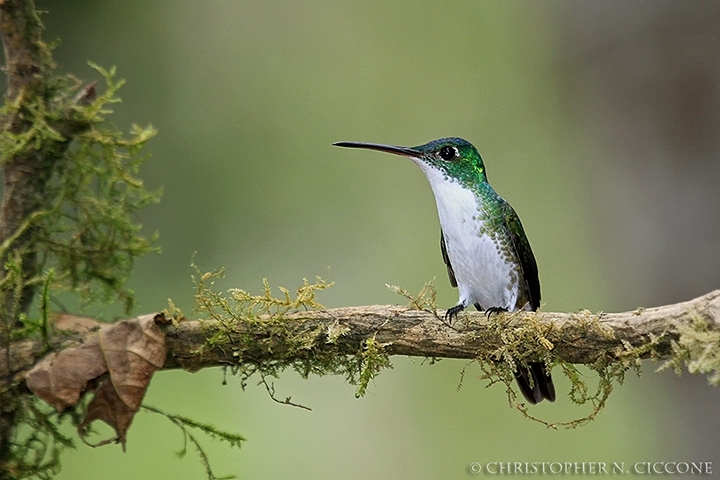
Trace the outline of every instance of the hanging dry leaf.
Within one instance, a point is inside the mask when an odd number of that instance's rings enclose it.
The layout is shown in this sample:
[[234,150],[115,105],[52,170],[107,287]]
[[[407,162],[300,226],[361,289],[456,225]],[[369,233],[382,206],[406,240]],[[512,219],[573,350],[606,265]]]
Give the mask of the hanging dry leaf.
[[[105,445],[109,443],[118,442],[122,444],[123,451],[125,451],[126,445],[126,434],[137,410],[129,407],[121,398],[115,389],[109,376],[105,376],[99,383],[98,387],[95,389],[94,396],[88,407],[85,417],[78,428],[78,433],[83,442],[90,446],[96,447]],[[103,421],[114,429],[116,433],[115,437],[101,441],[95,444],[90,443],[85,439],[86,427],[95,420],[99,420]]]
[[155,323],[155,315],[148,315],[101,327],[99,331],[88,335],[84,343],[75,347],[67,348],[56,354],[50,354],[26,375],[27,385],[37,396],[61,411],[76,403],[87,388],[89,382],[107,373],[107,378],[101,380],[95,390],[95,396],[89,405],[80,430],[96,419],[102,420],[115,429],[117,437],[109,441],[120,441],[124,445],[127,431],[134,415],[139,408],[152,375],[164,365],[166,354],[165,337]]
[[154,322],[154,316],[146,316],[136,320],[122,321],[109,328],[100,329],[100,342],[113,386],[117,393],[128,407],[137,410],[141,403],[146,389],[154,372],[163,366],[166,356],[165,337]]

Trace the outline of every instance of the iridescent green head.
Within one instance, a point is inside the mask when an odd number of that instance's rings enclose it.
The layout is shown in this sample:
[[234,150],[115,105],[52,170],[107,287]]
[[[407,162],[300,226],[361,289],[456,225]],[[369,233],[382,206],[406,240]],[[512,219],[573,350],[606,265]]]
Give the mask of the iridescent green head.
[[473,145],[462,138],[450,137],[432,141],[426,144],[414,147],[404,147],[388,145],[357,142],[338,142],[333,145],[344,147],[370,149],[410,157],[424,169],[429,167],[442,173],[446,179],[457,181],[467,188],[471,188],[487,181],[484,165],[481,157]]

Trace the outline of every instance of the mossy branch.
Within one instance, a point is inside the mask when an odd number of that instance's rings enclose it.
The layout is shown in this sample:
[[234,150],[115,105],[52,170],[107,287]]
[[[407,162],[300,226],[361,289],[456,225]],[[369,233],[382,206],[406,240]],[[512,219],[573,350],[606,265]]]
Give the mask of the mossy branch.
[[[364,350],[369,343],[380,345],[386,354],[439,358],[473,359],[494,357],[508,348],[508,335],[525,340],[514,346],[515,353],[549,351],[553,358],[571,364],[593,365],[646,358],[666,361],[664,368],[689,366],[691,372],[709,374],[712,383],[718,383],[720,367],[720,289],[687,302],[620,313],[594,313],[583,311],[575,313],[521,312],[487,317],[482,311],[463,314],[451,327],[441,321],[443,312],[421,311],[395,305],[362,306],[293,312],[283,315],[282,330],[261,321],[235,323],[231,328],[217,320],[176,322],[164,327],[168,345],[168,357],[164,368],[182,368],[193,371],[208,367],[311,359],[329,351],[335,356],[354,355]],[[10,370],[17,376],[31,368],[45,349],[35,341],[27,340],[12,344]],[[303,338],[305,348],[291,348],[299,337]],[[538,331],[542,333],[542,341],[532,341]],[[0,371],[7,368],[0,357]]]
[[[573,364],[595,364],[600,361],[622,360],[631,357],[662,359],[668,360],[678,356],[702,363],[704,367],[695,368],[698,372],[709,373],[720,367],[700,360],[692,352],[704,342],[720,347],[720,289],[687,302],[620,313],[593,313],[586,311],[571,313],[537,312],[521,312],[487,317],[482,311],[463,314],[451,327],[441,321],[443,312],[419,311],[400,306],[366,306],[295,312],[286,315],[287,339],[309,330],[322,330],[311,349],[315,351],[326,349],[327,333],[340,328],[344,331],[332,345],[340,353],[356,353],[370,338],[383,345],[387,354],[443,358],[473,359],[493,355],[506,346],[508,332],[521,333],[529,329],[542,333],[544,346],[557,358]],[[244,350],[238,351],[239,337],[257,336],[255,344],[268,344],[265,348],[253,352],[252,361],[272,360],[285,354],[282,346],[285,339],[281,334],[268,343],[266,338],[267,332],[263,324],[238,323],[234,332],[223,330],[227,337],[224,345],[219,343],[212,348],[204,348],[202,357],[192,353],[206,345],[206,341],[223,328],[217,321],[187,321],[168,327],[166,331],[169,345],[168,367],[182,367],[194,370],[208,366],[225,365],[246,359]],[[703,351],[705,356],[711,357],[712,350]],[[525,345],[529,349],[537,349],[532,345]]]

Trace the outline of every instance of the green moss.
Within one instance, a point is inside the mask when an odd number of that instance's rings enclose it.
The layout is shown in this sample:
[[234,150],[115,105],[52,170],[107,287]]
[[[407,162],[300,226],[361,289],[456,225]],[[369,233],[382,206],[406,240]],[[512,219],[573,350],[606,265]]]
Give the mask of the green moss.
[[239,376],[244,388],[252,376],[257,375],[265,385],[274,400],[272,389],[264,380],[268,377],[278,377],[281,372],[288,369],[294,370],[305,379],[310,375],[343,375],[350,384],[357,385],[356,396],[364,396],[370,381],[376,377],[382,369],[391,367],[388,356],[383,347],[372,337],[357,345],[356,353],[347,355],[347,348],[339,349],[339,343],[344,341],[348,328],[336,323],[328,327],[323,324],[310,322],[300,322],[287,314],[303,310],[320,310],[324,308],[317,300],[316,293],[334,285],[318,276],[313,284],[306,279],[294,293],[283,287],[277,287],[281,294],[275,297],[267,280],[263,280],[263,292],[257,296],[241,289],[230,289],[226,292],[216,292],[215,280],[223,276],[222,270],[203,273],[194,265],[196,272],[194,279],[196,287],[195,301],[197,313],[212,321],[204,324],[209,335],[205,345],[195,353],[201,355],[212,349],[221,349],[227,358],[234,358],[236,363],[228,367],[230,372]]
[[[108,106],[121,101],[117,94],[124,81],[115,79],[115,69],[106,70],[91,64],[103,77],[107,86],[101,95],[85,95],[86,101],[77,102],[78,95],[86,92],[79,81],[70,76],[48,75],[40,79],[42,86],[32,90],[25,90],[0,108],[0,116],[5,122],[0,133],[0,161],[4,168],[13,163],[42,171],[44,180],[29,179],[27,184],[34,188],[41,182],[41,197],[31,191],[18,191],[17,195],[30,195],[27,204],[36,205],[0,246],[0,258],[4,266],[0,283],[0,317],[0,347],[4,356],[11,341],[32,338],[39,339],[50,349],[51,341],[49,298],[67,290],[78,295],[83,306],[102,305],[120,299],[127,313],[134,306],[134,295],[125,285],[137,257],[156,250],[156,234],[148,238],[140,233],[141,225],[135,220],[137,211],[159,201],[160,191],[147,191],[137,175],[141,164],[148,158],[141,151],[156,132],[154,128],[133,126],[128,134],[122,133],[106,119],[113,112]],[[82,405],[61,416],[27,397],[15,398],[17,385],[10,385],[0,395],[0,403],[7,412],[13,411],[16,427],[12,434],[10,455],[2,460],[10,464],[16,478],[50,478],[59,468],[59,453],[72,443],[58,432],[56,425],[61,419],[78,417]],[[38,313],[28,313],[27,301],[36,290],[40,292]]]
[[[30,127],[19,133],[5,127],[0,135],[0,161],[4,163],[39,154],[50,170],[37,211],[31,212],[13,235],[0,247],[1,258],[12,257],[12,249],[25,259],[29,255],[38,255],[38,272],[54,269],[51,289],[54,294],[64,289],[80,294],[84,305],[107,303],[119,297],[128,313],[134,304],[134,293],[124,287],[136,258],[158,249],[154,245],[157,236],[146,237],[140,234],[141,226],[135,219],[135,214],[144,207],[159,201],[161,191],[147,191],[137,175],[139,168],[148,157],[141,152],[145,145],[157,132],[153,127],[132,126],[127,136],[108,122],[107,118],[112,112],[109,106],[120,101],[117,93],[125,81],[115,79],[115,69],[106,70],[91,64],[105,79],[106,91],[87,104],[79,104],[74,101],[82,85],[71,77],[52,77],[48,89],[53,98],[49,100],[20,94],[15,100],[7,100],[0,112],[1,117],[27,122]],[[42,284],[44,272],[36,277],[22,279],[24,286]],[[17,250],[15,240],[31,232],[32,240]]]
[[90,127],[77,136],[67,152],[65,161],[60,164],[47,189],[51,214],[45,217],[41,227],[44,233],[38,247],[46,266],[53,266],[58,274],[54,286],[79,293],[86,303],[105,303],[119,297],[128,313],[134,305],[134,293],[124,287],[137,257],[159,249],[154,245],[158,234],[148,238],[140,234],[141,226],[135,219],[136,212],[148,205],[159,202],[161,190],[147,191],[137,175],[139,168],[148,156],[141,153],[147,141],[157,133],[152,126],[142,128],[133,124],[128,137],[106,122],[106,116],[113,112],[107,106],[120,101],[116,94],[124,82],[115,80],[115,69],[105,70],[93,65],[107,81],[107,90],[89,105],[75,107],[76,111]]
[[720,332],[707,321],[696,314],[689,324],[683,324],[678,327],[679,338],[671,342],[672,350],[672,357],[661,365],[658,371],[672,368],[679,376],[685,366],[690,374],[698,373],[708,375],[709,384],[716,386],[720,384]]
[[14,479],[23,479],[28,478],[44,480],[51,480],[60,470],[60,456],[63,451],[69,448],[75,448],[73,439],[61,433],[60,425],[69,423],[77,427],[80,422],[79,409],[70,409],[63,413],[59,413],[40,400],[32,396],[15,396],[12,400],[18,416],[16,419],[19,426],[14,433],[12,455],[4,467],[4,472]]
[[424,284],[418,295],[413,295],[406,290],[398,286],[386,284],[386,287],[391,291],[403,297],[408,300],[408,307],[416,310],[432,312],[437,316],[437,307],[436,303],[437,293],[434,284],[434,279]]
[[355,397],[358,398],[364,396],[367,390],[368,384],[380,373],[383,368],[392,368],[389,358],[382,345],[377,342],[375,336],[366,339],[364,350],[358,353],[361,364]]
[[[575,428],[589,423],[603,410],[615,386],[624,382],[626,372],[632,368],[639,374],[640,359],[648,356],[652,357],[661,338],[653,338],[646,344],[636,347],[625,342],[621,352],[611,352],[598,358],[594,364],[578,367],[559,358],[553,354],[554,345],[552,340],[555,329],[554,324],[541,321],[541,313],[520,311],[490,316],[490,324],[474,338],[491,345],[491,339],[501,339],[501,344],[485,356],[478,356],[475,361],[465,365],[460,374],[459,390],[464,380],[466,369],[475,362],[481,370],[480,379],[488,381],[488,386],[504,384],[510,407],[516,409],[525,417],[551,428]],[[542,361],[547,368],[554,368],[555,373],[561,371],[570,381],[569,399],[577,406],[590,406],[590,412],[566,421],[551,422],[532,415],[527,405],[519,400],[514,387],[517,366],[526,366],[533,361]],[[563,334],[569,336],[582,336],[590,334],[614,340],[614,331],[598,322],[601,314],[582,310],[572,315],[572,322],[563,326]],[[388,288],[409,300],[408,307],[436,313],[434,288],[429,281],[417,296],[413,296],[403,289],[393,285]],[[472,320],[467,318],[458,320],[468,327],[472,327]],[[592,375],[583,374],[580,368],[587,368],[596,374]],[[596,378],[594,385],[590,385],[588,380],[591,376]]]
[[[579,367],[557,357],[553,353],[554,346],[550,338],[555,327],[552,323],[540,322],[540,312],[517,312],[510,314],[497,315],[490,327],[503,341],[503,345],[495,350],[488,358],[478,358],[484,373],[483,378],[493,383],[501,382],[505,385],[509,404],[527,418],[540,423],[549,428],[576,428],[592,421],[604,409],[615,386],[623,384],[626,372],[633,367],[639,376],[640,358],[647,356],[657,345],[656,340],[636,348],[624,342],[624,349],[619,352],[610,352],[600,357],[592,364]],[[576,406],[590,406],[590,412],[565,421],[547,421],[531,414],[528,406],[519,401],[513,388],[515,368],[518,364],[526,366],[530,361],[543,361],[548,369],[554,367],[554,372],[561,371],[570,382],[569,398]],[[600,314],[593,314],[588,311],[581,311],[572,315],[572,323],[563,325],[563,335],[569,336],[590,334],[611,339],[615,337],[612,330],[599,324]],[[581,372],[585,368],[589,369],[594,375]],[[595,378],[594,385],[589,384],[588,378]]]

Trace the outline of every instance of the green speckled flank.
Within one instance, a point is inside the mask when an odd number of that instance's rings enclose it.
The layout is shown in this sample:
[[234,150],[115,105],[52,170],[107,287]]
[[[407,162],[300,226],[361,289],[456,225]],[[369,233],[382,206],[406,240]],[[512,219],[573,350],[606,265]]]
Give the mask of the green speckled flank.
[[496,237],[501,230],[506,227],[506,210],[508,206],[504,199],[497,194],[487,182],[475,188],[475,195],[479,198],[478,205],[481,210],[478,218],[483,222],[479,233],[484,233],[492,237]]
[[[506,261],[514,266],[507,288],[509,289],[523,281],[523,274],[519,259],[512,239],[518,232],[512,232],[512,224],[508,222],[508,216],[516,215],[512,207],[485,182],[476,190],[476,194],[479,198],[479,219],[482,221],[478,231],[478,235],[486,235],[493,239],[496,245],[497,251]],[[522,305],[528,301],[527,296],[522,288],[517,304]]]

